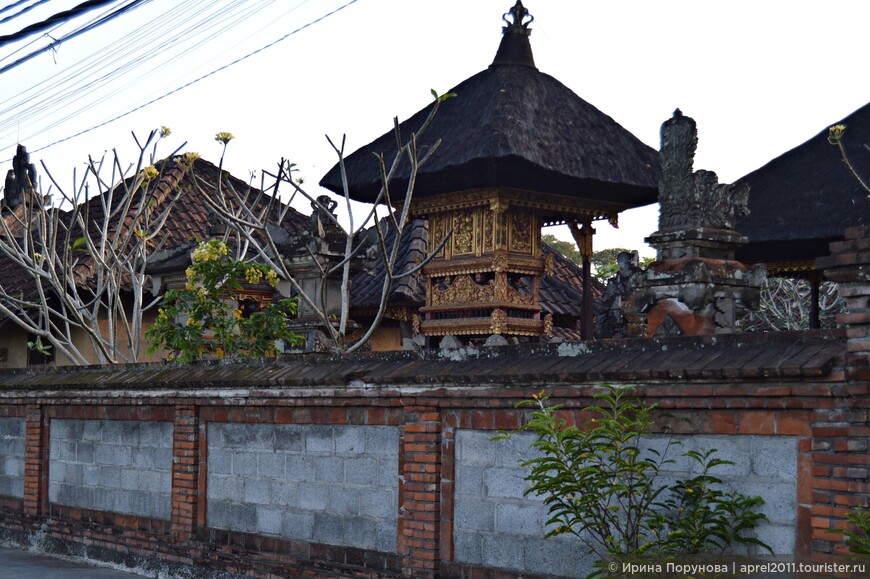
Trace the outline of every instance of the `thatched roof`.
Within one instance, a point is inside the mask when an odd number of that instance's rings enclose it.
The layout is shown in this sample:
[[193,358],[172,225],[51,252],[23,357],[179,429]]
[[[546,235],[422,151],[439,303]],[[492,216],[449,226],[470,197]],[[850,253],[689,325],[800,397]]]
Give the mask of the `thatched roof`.
[[[741,261],[766,263],[812,261],[818,256],[827,255],[829,242],[843,239],[844,228],[870,225],[870,199],[843,162],[839,149],[828,141],[828,126],[808,141],[776,158],[743,178],[750,186],[749,204],[750,214],[737,220],[737,230],[749,238],[749,244],[738,251],[737,256]],[[846,127],[842,140],[850,160],[865,180],[870,178],[870,151],[864,147],[870,142],[870,102],[847,117],[830,125],[842,124]]]
[[[440,147],[418,173],[415,191],[416,198],[478,188],[505,187],[611,203],[620,209],[650,204],[657,200],[658,154],[608,116],[576,95],[573,91],[554,78],[539,71],[534,65],[528,33],[511,33],[507,26],[498,53],[491,66],[450,90],[457,95],[444,102],[422,140],[427,146],[440,140]],[[395,134],[391,130],[346,158],[351,199],[374,203],[381,186],[375,154],[382,153],[388,164],[396,150]],[[400,125],[403,139],[419,128],[431,109],[431,104]],[[340,172],[337,164],[320,181],[321,186],[342,194]],[[391,184],[393,190],[403,191],[409,177],[409,166],[405,163]]]

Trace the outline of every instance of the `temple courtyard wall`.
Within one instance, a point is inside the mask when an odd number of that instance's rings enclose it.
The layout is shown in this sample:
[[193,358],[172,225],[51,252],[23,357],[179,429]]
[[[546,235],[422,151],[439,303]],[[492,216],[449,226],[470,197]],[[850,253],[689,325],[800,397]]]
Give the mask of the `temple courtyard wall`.
[[870,498],[866,373],[853,367],[845,330],[758,335],[567,344],[434,352],[305,357],[268,362],[9,371],[0,376],[0,536],[11,542],[37,543],[45,549],[147,569],[218,577],[225,572],[261,576],[412,576],[475,577],[586,576],[594,560],[575,540],[545,539],[547,512],[540,498],[525,495],[525,471],[518,462],[532,456],[532,435],[523,432],[506,441],[493,439],[500,429],[517,429],[529,416],[515,404],[542,390],[565,408],[561,416],[578,425],[591,418],[585,409],[606,384],[633,388],[638,396],[675,416],[674,434],[654,433],[643,444],[660,449],[674,441],[664,479],[670,482],[691,473],[682,451],[716,448],[720,457],[734,462],[716,472],[729,488],[764,498],[767,521],[757,533],[777,554],[817,559],[845,554],[840,535],[828,531],[844,528],[847,511]]
[[[848,555],[842,536],[848,514],[870,500],[870,228],[853,228],[816,265],[838,284],[849,310],[837,318],[840,330],[618,340],[343,356],[308,354],[271,361],[11,370],[0,373],[0,540],[182,577],[222,577],[234,574],[256,577],[501,577],[586,576],[594,560],[576,542],[544,538],[546,515],[541,499],[525,496],[525,473],[518,461],[532,456],[527,433],[502,442],[492,439],[501,430],[516,430],[530,418],[517,403],[543,390],[569,424],[585,425],[604,385],[631,388],[638,397],[672,416],[673,432],[653,432],[642,444],[659,449],[676,440],[678,450],[715,448],[731,463],[716,473],[730,489],[762,497],[768,521],[758,528],[758,536],[783,557],[828,563]],[[690,473],[678,451],[663,478],[671,482]]]

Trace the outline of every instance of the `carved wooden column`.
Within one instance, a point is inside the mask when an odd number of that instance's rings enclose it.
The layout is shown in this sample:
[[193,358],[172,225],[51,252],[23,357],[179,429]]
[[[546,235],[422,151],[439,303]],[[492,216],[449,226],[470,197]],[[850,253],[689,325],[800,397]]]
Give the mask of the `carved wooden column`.
[[586,341],[593,338],[593,305],[591,263],[593,252],[593,236],[595,232],[591,225],[591,221],[586,221],[579,228],[577,222],[569,222],[569,228],[582,257],[583,291],[583,296],[581,324],[581,338]]

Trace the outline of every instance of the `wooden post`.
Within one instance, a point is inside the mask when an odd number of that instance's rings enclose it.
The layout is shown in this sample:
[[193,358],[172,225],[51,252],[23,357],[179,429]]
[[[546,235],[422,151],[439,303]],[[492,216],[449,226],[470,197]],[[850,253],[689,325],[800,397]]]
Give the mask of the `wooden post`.
[[590,340],[593,336],[593,305],[591,263],[593,248],[592,237],[596,231],[591,227],[591,221],[585,221],[580,228],[578,222],[569,222],[568,226],[577,245],[582,257],[583,285],[583,299],[581,312],[581,339]]

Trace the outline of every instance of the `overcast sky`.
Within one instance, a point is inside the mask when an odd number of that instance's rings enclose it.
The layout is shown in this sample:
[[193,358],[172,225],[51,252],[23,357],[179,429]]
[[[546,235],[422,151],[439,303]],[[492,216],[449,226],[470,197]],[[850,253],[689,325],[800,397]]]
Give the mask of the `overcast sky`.
[[[228,150],[227,168],[242,178],[285,157],[296,163],[312,189],[336,159],[323,135],[346,136],[351,151],[389,130],[394,114],[403,120],[430,102],[430,88],[442,93],[491,64],[501,36],[502,17],[514,0],[359,0],[318,22],[312,23],[350,0],[291,0],[234,2],[230,0],[156,0],[0,74],[0,159],[4,173],[19,139],[33,152],[32,161],[44,160],[56,177],[70,183],[73,167],[82,167],[87,157],[117,147],[127,162],[134,162],[131,130],[141,135],[164,124],[172,129],[164,153],[186,141],[188,149],[216,162],[221,148],[212,138],[217,131],[231,131],[236,137]],[[870,101],[870,77],[868,73],[870,3],[866,0],[627,1],[529,0],[524,4],[534,17],[531,40],[537,67],[560,81],[654,148],[658,148],[658,129],[677,107],[697,121],[701,138],[695,167],[717,171],[722,182],[732,182],[799,144]],[[656,206],[623,214],[619,231],[598,224],[595,247],[621,246],[644,250],[642,238],[656,230]],[[0,67],[6,66],[104,11],[20,43],[0,46]],[[308,24],[312,25],[245,60],[105,126],[57,145],[50,144],[125,114]],[[55,0],[0,25],[0,35],[8,34],[60,10],[79,4],[81,0]],[[10,1],[0,5],[0,20],[15,13]]]

